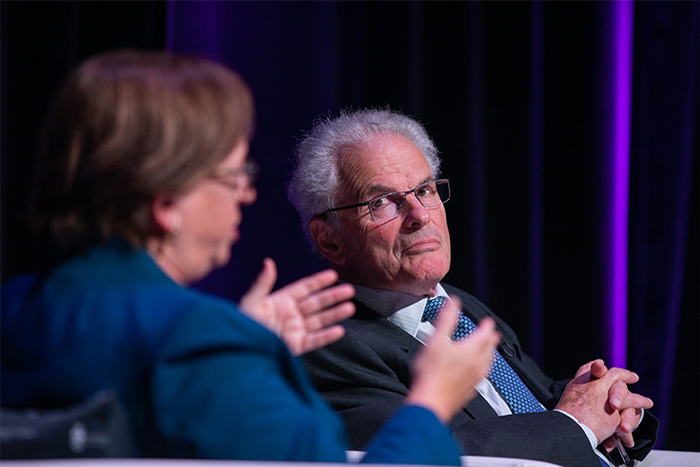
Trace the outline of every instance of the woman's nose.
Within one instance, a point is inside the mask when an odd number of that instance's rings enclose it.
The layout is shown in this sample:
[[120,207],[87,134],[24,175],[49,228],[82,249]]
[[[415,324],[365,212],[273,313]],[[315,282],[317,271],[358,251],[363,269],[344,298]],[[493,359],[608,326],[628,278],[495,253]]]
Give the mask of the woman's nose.
[[240,190],[240,191],[237,197],[240,204],[244,206],[248,206],[253,205],[257,198],[257,191],[256,187],[252,186],[248,186]]

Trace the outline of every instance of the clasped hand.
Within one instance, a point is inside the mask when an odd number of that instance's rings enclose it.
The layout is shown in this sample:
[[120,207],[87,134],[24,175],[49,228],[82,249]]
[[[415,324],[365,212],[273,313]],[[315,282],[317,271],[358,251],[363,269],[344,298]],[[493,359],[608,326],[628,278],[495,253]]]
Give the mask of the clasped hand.
[[326,270],[298,280],[272,293],[277,277],[276,265],[272,259],[265,257],[261,272],[239,303],[240,310],[245,314],[270,330],[283,340],[294,356],[315,350],[338,340],[344,335],[344,328],[337,323],[352,316],[355,310],[354,303],[346,301],[354,297],[354,288],[348,284],[332,286],[339,278],[334,270]]
[[609,452],[616,445],[612,435],[617,434],[625,446],[630,447],[634,446],[632,431],[638,425],[643,409],[651,408],[653,404],[652,399],[630,392],[627,385],[638,382],[639,378],[637,374],[628,370],[615,367],[608,369],[602,360],[598,359],[580,367],[573,380],[569,382],[556,408],[570,414],[593,431],[599,444],[602,444]]

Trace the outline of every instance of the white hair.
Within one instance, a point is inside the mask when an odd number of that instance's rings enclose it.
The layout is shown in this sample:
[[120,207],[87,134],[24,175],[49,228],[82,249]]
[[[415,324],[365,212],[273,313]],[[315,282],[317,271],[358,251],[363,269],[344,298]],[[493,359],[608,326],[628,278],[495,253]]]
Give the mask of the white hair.
[[[301,138],[294,152],[295,166],[287,188],[288,197],[301,217],[302,231],[315,250],[315,245],[308,229],[311,219],[335,207],[335,197],[340,192],[339,161],[350,150],[369,141],[374,136],[384,134],[396,134],[404,137],[413,143],[424,155],[433,176],[438,178],[441,161],[437,154],[437,149],[424,128],[419,122],[403,114],[386,109],[365,109],[354,111],[344,109],[337,118],[322,117],[316,120],[311,130]],[[327,222],[334,224],[337,220],[337,216],[327,215]]]

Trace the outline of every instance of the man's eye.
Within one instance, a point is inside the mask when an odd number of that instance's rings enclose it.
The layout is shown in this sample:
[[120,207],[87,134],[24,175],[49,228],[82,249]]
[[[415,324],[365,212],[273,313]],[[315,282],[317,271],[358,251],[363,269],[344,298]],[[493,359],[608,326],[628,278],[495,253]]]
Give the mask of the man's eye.
[[425,187],[421,187],[416,190],[416,195],[419,197],[425,197],[430,196],[433,194],[434,190],[429,186],[423,186]]
[[384,208],[389,204],[389,200],[387,197],[383,197],[375,200],[371,202],[371,205],[372,209],[379,209]]

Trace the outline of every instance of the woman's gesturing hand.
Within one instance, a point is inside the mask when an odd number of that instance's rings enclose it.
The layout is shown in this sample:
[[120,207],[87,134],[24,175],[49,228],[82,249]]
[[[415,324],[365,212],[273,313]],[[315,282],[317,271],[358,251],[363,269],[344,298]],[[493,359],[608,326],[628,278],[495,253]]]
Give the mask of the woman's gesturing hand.
[[338,340],[344,335],[344,328],[336,323],[351,317],[355,310],[354,304],[347,301],[354,296],[354,288],[348,284],[334,285],[338,278],[336,271],[326,270],[298,280],[272,293],[277,276],[276,265],[272,259],[264,258],[262,271],[238,304],[241,311],[272,331],[285,342],[292,354],[298,355],[315,350]]
[[448,423],[452,418],[476,394],[475,385],[489,373],[494,348],[501,338],[495,328],[495,322],[490,318],[485,318],[479,324],[478,329],[465,339],[458,342],[451,341],[451,337],[458,319],[461,302],[455,297],[451,297],[451,301],[446,303],[437,320],[436,329],[426,346],[415,359],[412,368],[414,376],[410,392],[406,400],[407,404],[423,406],[433,411],[443,423]]

